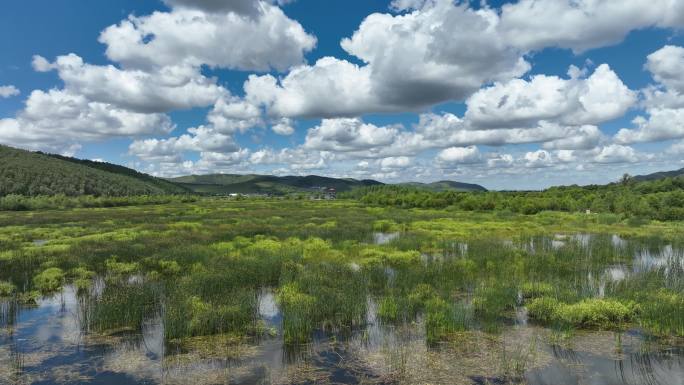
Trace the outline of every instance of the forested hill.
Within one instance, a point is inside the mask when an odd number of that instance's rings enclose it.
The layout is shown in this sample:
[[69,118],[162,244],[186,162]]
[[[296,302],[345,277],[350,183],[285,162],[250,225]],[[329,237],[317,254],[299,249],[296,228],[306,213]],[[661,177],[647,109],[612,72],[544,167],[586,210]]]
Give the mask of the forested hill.
[[189,192],[185,188],[161,179],[157,178],[117,165],[76,159],[22,150],[0,145],[0,196],[15,194],[30,196],[63,194],[69,196],[91,195],[98,196],[120,196],[174,194]]
[[672,178],[677,177],[684,176],[684,168],[672,171],[657,172],[651,174],[635,176],[632,178],[636,181],[649,181],[661,179],[666,178]]
[[229,174],[212,174],[208,175],[194,175],[168,179],[171,181],[186,187],[198,193],[213,194],[243,193],[280,194],[303,192],[310,192],[314,189],[321,188],[334,188],[340,192],[351,190],[352,188],[366,186],[381,185],[382,183],[372,180],[358,180],[349,178],[343,179],[311,175],[307,176],[280,176],[251,174],[247,175]]
[[400,184],[400,186],[414,187],[420,189],[436,192],[447,191],[459,191],[463,192],[478,191],[487,191],[487,189],[480,185],[453,181],[437,181],[439,182],[427,183],[423,183],[411,182]]

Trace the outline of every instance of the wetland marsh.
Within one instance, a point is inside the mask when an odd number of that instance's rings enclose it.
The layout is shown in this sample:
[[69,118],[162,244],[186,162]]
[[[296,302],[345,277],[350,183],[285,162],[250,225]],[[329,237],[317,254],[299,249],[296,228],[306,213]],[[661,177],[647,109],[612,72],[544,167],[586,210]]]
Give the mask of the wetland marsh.
[[319,202],[203,199],[157,205],[0,213],[0,384],[475,384],[684,384],[684,225],[679,222],[633,222],[612,214],[587,215],[547,212],[531,215],[369,207],[352,201]]

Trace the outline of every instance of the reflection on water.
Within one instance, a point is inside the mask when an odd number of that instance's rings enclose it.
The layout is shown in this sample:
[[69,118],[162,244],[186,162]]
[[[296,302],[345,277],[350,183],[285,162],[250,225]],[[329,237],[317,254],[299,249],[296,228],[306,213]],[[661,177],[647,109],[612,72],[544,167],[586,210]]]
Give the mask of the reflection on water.
[[387,233],[377,232],[373,234],[373,240],[375,244],[381,245],[386,244],[396,239],[400,236],[400,232]]
[[[272,384],[363,383],[468,384],[509,383],[505,375],[514,367],[522,367],[524,379],[529,385],[630,385],[635,384],[684,385],[684,347],[656,345],[635,331],[620,335],[604,332],[583,333],[560,345],[556,344],[551,331],[528,323],[525,307],[517,307],[514,321],[495,336],[476,331],[464,333],[454,342],[429,347],[426,343],[422,318],[401,326],[384,325],[377,317],[378,306],[374,298],[368,298],[365,326],[350,331],[316,332],[312,343],[299,346],[285,346],[282,336],[282,317],[273,289],[261,289],[258,298],[258,315],[269,332],[259,338],[241,342],[212,337],[204,342],[210,349],[198,349],[165,341],[163,317],[159,314],[149,314],[140,332],[123,331],[108,337],[87,334],[88,301],[81,299],[72,286],[67,286],[61,293],[41,300],[33,307],[23,307],[12,301],[0,301],[0,384],[196,384]],[[680,275],[684,269],[682,251],[668,245],[660,247],[636,247],[632,262],[611,265],[588,276],[588,282],[596,281],[598,294],[603,294],[607,284],[623,281],[638,274],[657,269]],[[588,247],[595,240],[589,235],[559,235],[552,238],[527,240],[523,247],[533,250],[543,248]],[[626,249],[630,246],[626,240],[613,236],[605,240],[615,248]],[[97,278],[90,293],[95,297],[102,296],[105,281]],[[454,243],[455,256],[464,257],[468,252],[468,244]],[[374,235],[376,243],[388,243],[399,234],[379,234]],[[424,254],[423,263],[437,262],[445,257]],[[389,280],[395,279],[396,272],[389,267],[385,272]],[[502,247],[513,247],[513,241],[503,241]],[[142,281],[142,277],[132,277],[133,282]]]

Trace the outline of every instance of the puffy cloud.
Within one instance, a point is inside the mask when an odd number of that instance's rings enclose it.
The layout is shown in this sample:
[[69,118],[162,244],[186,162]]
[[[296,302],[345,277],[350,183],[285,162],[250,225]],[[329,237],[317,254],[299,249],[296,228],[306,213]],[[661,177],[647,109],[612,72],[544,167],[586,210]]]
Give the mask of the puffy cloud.
[[273,124],[271,128],[273,132],[279,135],[288,136],[294,134],[295,130],[293,126],[293,121],[287,118],[283,118]]
[[[175,8],[170,12],[155,12],[147,16],[138,17],[132,15],[118,24],[108,27],[101,33],[99,41],[107,45],[106,56],[128,68],[152,69],[169,66],[181,65],[218,67],[231,69],[265,71],[272,69],[285,70],[292,66],[303,62],[304,53],[313,49],[317,39],[307,33],[299,23],[287,17],[279,7],[259,1],[260,13],[254,18],[233,12],[207,12],[206,7],[211,4],[222,5],[218,1],[202,0],[197,10],[184,7]],[[239,1],[231,5],[223,4],[233,8],[247,2]],[[179,5],[189,1],[174,1]]]
[[58,71],[59,77],[64,81],[66,89],[75,94],[83,95],[92,101],[111,104],[124,109],[145,113],[154,113],[212,105],[220,97],[228,92],[216,84],[216,80],[203,77],[198,68],[187,66],[168,66],[151,73],[139,70],[122,70],[112,65],[100,66],[84,63],[81,57],[74,54],[59,56],[53,64],[39,56],[34,56],[34,66],[42,71],[54,69]]
[[436,161],[444,167],[449,167],[457,165],[478,163],[482,162],[482,156],[480,153],[478,148],[474,146],[467,147],[452,147],[442,150],[437,156]]
[[567,127],[565,133],[564,137],[547,142],[543,144],[543,147],[547,149],[574,150],[586,150],[596,147],[603,138],[603,135],[601,131],[598,127],[590,125],[584,125],[586,126],[574,127]]
[[487,166],[490,168],[509,168],[513,166],[515,160],[512,155],[508,154],[501,154],[487,160]]
[[395,110],[394,106],[381,106],[381,101],[374,97],[371,85],[370,67],[360,67],[347,61],[329,57],[320,58],[314,66],[301,66],[293,68],[288,75],[279,81],[271,75],[256,76],[252,74],[245,85],[245,91],[249,100],[266,106],[267,110],[271,115],[289,117],[320,117],[357,116],[369,110],[377,110],[386,111]]
[[568,48],[578,52],[618,43],[623,40],[630,31],[650,27],[684,27],[684,3],[677,0],[626,0],[618,2],[595,0],[521,0],[515,3],[505,4],[501,10],[501,22],[499,27],[501,32],[511,44],[525,50],[539,50],[546,47]]
[[26,102],[25,108],[16,118],[0,120],[0,139],[3,143],[33,149],[57,149],[72,146],[75,142],[104,140],[114,137],[132,137],[168,133],[176,127],[166,114],[143,114],[120,109],[109,104],[90,101],[86,97],[63,90],[51,90],[47,92],[37,90],[32,92]]
[[653,108],[648,109],[649,119],[639,116],[632,121],[637,128],[631,129],[622,129],[616,134],[615,139],[618,143],[626,144],[640,142],[649,142],[665,140],[684,137],[684,108],[675,109],[661,108]]
[[651,72],[655,80],[670,89],[679,93],[684,93],[684,47],[668,45],[647,56],[647,62],[645,67]]
[[203,10],[211,13],[218,12],[232,12],[245,15],[257,15],[261,9],[261,2],[253,0],[164,0],[165,3],[171,7],[176,8],[183,8]]
[[329,151],[348,152],[360,151],[385,146],[392,144],[395,140],[399,130],[397,127],[391,126],[380,127],[362,122],[360,119],[350,119],[343,118],[339,119],[324,119],[319,126],[310,129],[306,137],[304,147],[310,149]]
[[560,150],[556,152],[556,156],[559,161],[566,163],[573,162],[577,160],[577,158],[574,150]]
[[234,141],[232,137],[219,133],[208,127],[200,126],[201,127],[187,129],[189,134],[185,134],[178,137],[173,137],[166,139],[150,139],[134,141],[129,147],[129,153],[147,161],[179,162],[182,158],[182,153],[191,151],[198,152],[231,153],[240,151],[240,149]]
[[356,116],[371,112],[414,110],[447,100],[462,100],[485,83],[513,78],[524,74],[530,67],[518,51],[505,45],[496,30],[498,17],[495,11],[487,9],[477,11],[463,5],[441,0],[430,6],[406,15],[372,14],[363,21],[353,36],[342,41],[342,48],[365,63],[360,66],[347,61],[329,57],[320,59],[313,65],[299,66],[279,81],[272,76],[252,77],[245,87],[248,95],[266,105],[271,114],[289,117],[331,117]]
[[597,155],[593,159],[594,162],[599,163],[632,163],[638,161],[638,157],[636,151],[632,147],[615,144],[611,144],[600,149]]
[[8,98],[14,96],[21,94],[20,93],[19,89],[12,85],[6,85],[4,86],[0,86],[0,98]]
[[214,129],[223,133],[232,134],[238,132],[244,132],[250,128],[263,125],[262,115],[260,109],[252,104],[238,98],[233,97],[231,98],[221,98],[217,100],[214,106],[207,116],[207,119]]
[[463,99],[485,83],[519,76],[529,70],[529,64],[522,59],[519,51],[506,46],[497,30],[499,18],[494,10],[486,9],[474,10],[466,4],[457,4],[449,0],[428,1],[421,9],[405,15],[373,14],[366,18],[351,38],[344,39],[341,44],[346,51],[369,64],[372,69],[374,92],[386,102],[399,106],[415,108],[450,99]]
[[551,121],[570,126],[596,124],[620,117],[637,101],[636,93],[628,89],[608,65],[602,64],[586,79],[575,78],[563,79],[555,76],[537,75],[532,77],[530,81],[515,79],[505,83],[498,83],[490,87],[482,89],[470,97],[467,101],[468,110],[465,117],[476,127],[489,128],[537,126],[541,120]]
[[660,83],[644,91],[645,99],[644,104],[647,116],[638,116],[633,120],[634,128],[623,128],[615,136],[616,143],[627,144],[639,142],[648,142],[680,138],[684,138],[684,71],[684,51],[684,47],[666,46],[648,56],[646,67],[652,74],[654,79]]
[[[258,15],[263,9],[264,2],[257,0],[163,0],[168,6],[175,8],[186,8],[203,10],[207,12],[233,12],[238,14],[254,16]],[[284,5],[294,0],[278,0],[276,1],[270,1],[270,3],[276,3],[280,5]]]
[[532,152],[527,152],[524,157],[525,162],[525,166],[529,168],[538,168],[549,167],[554,164],[552,156],[548,151],[544,150],[539,150]]
[[399,169],[403,169],[410,166],[412,163],[411,158],[404,156],[398,157],[389,157],[381,159],[379,162],[380,167],[384,170]]
[[249,160],[251,164],[258,165],[285,165],[289,167],[289,170],[300,171],[322,169],[327,166],[327,162],[335,158],[335,154],[324,151],[316,151],[308,150],[299,146],[298,148],[287,148],[277,151],[270,149],[262,149],[253,153]]

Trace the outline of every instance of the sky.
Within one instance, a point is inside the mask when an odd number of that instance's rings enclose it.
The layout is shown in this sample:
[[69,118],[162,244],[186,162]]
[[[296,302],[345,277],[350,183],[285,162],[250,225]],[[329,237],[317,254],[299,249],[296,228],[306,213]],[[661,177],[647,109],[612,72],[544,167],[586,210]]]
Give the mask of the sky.
[[285,175],[320,175],[392,182],[454,180],[480,184],[490,189],[539,189],[555,185],[608,183],[627,173],[631,175],[684,168],[684,0],[524,0],[512,1],[400,0],[132,0],[106,1],[76,0],[21,0],[0,4],[0,144],[116,163],[161,177],[214,173],[255,173]]

